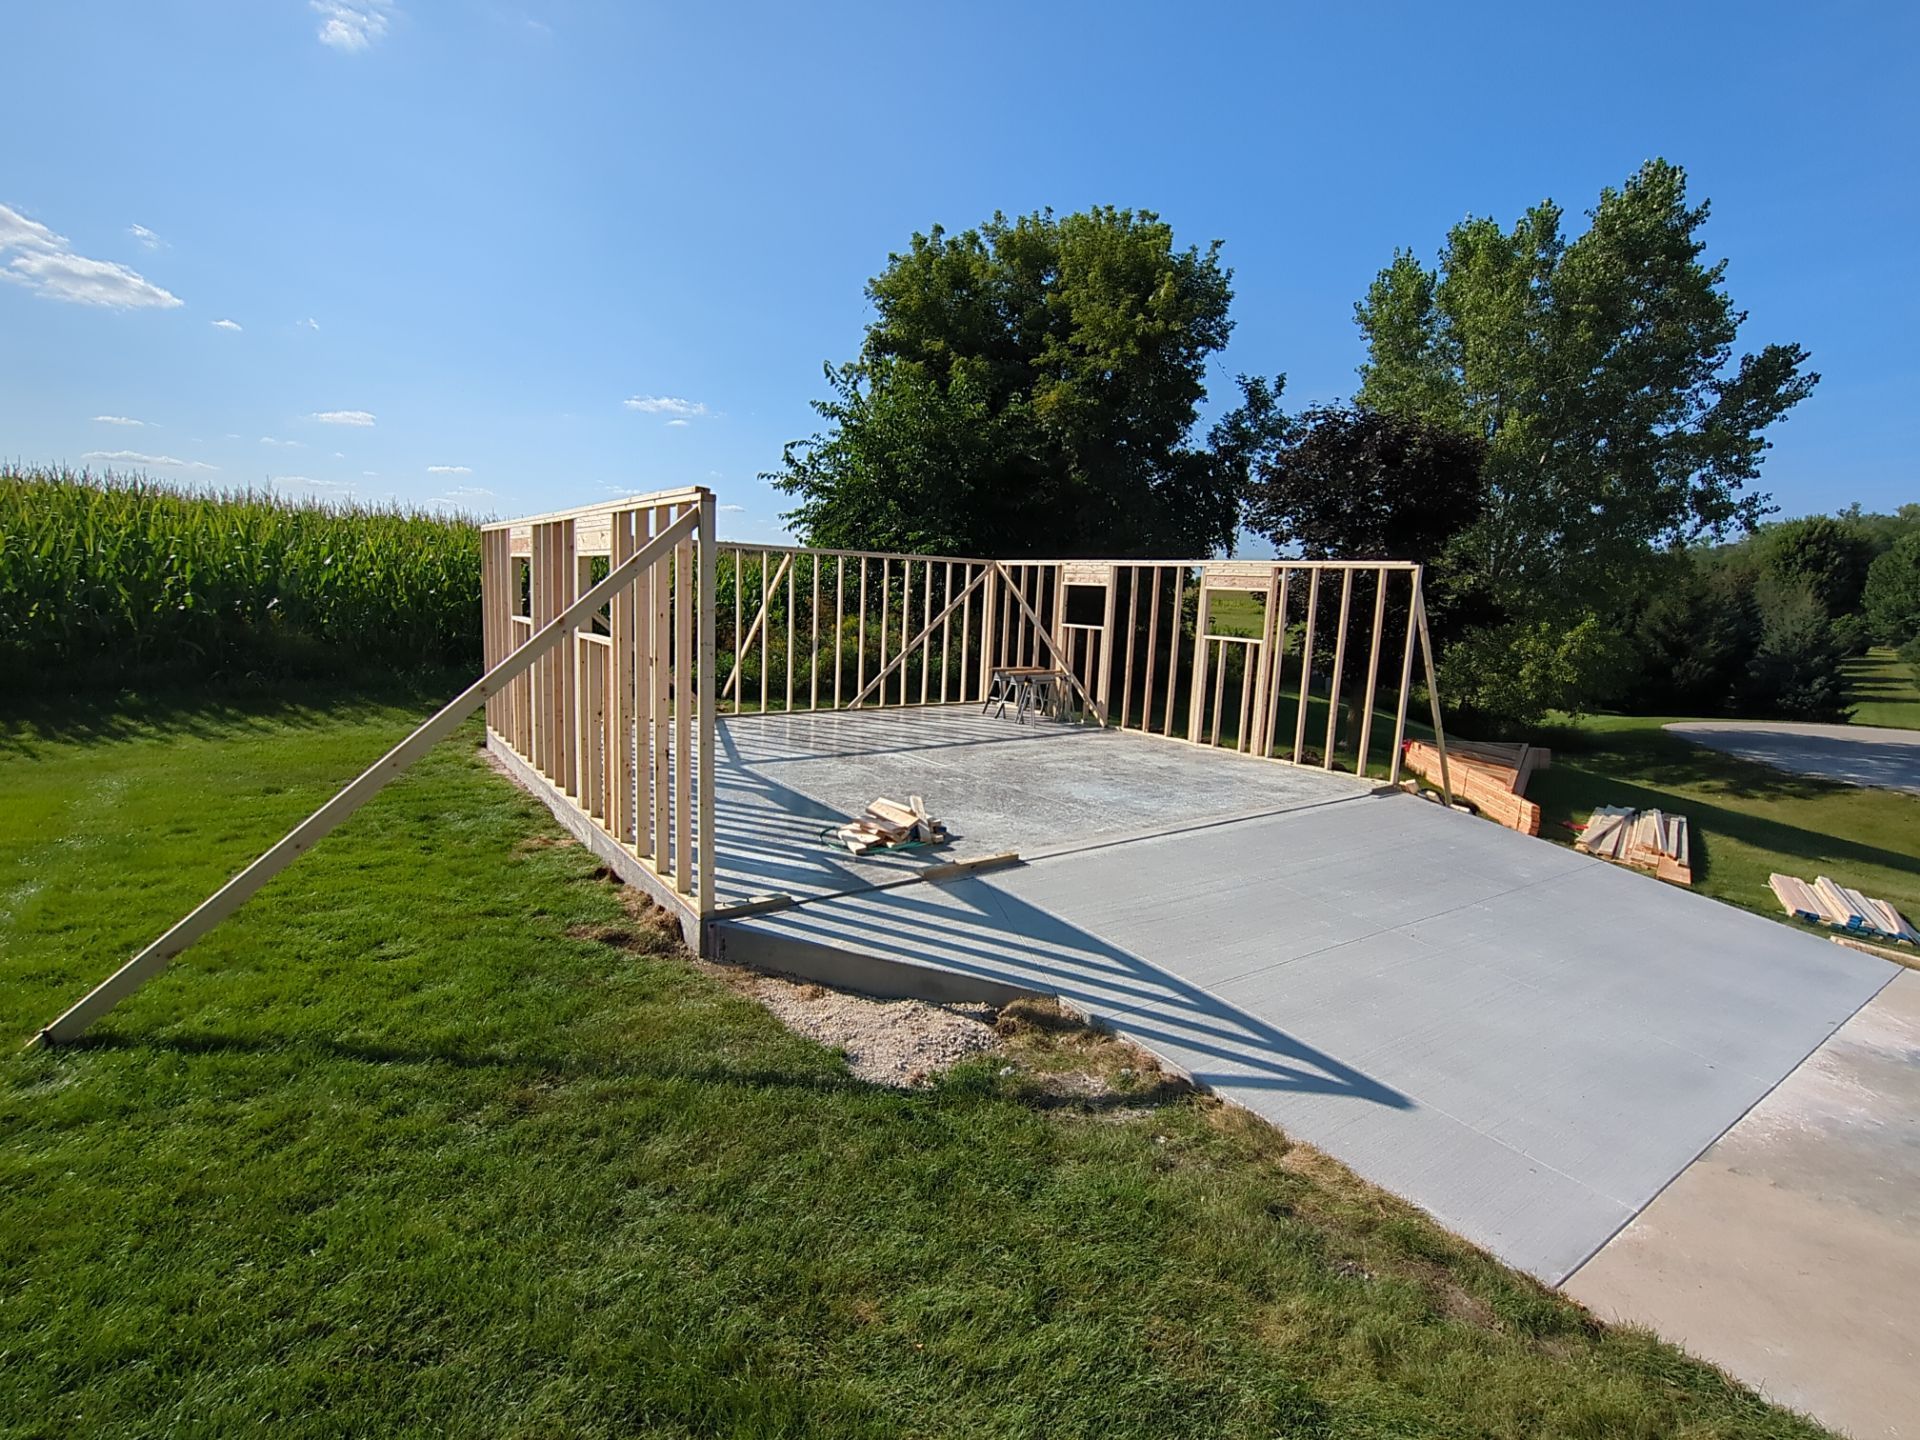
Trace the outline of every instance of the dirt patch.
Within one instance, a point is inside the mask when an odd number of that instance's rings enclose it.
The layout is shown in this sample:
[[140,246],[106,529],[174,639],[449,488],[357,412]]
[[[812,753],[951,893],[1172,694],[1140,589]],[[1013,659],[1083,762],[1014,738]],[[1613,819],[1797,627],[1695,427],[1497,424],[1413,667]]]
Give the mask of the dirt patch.
[[980,1005],[939,1006],[911,999],[879,1000],[779,976],[740,971],[734,987],[754,997],[789,1029],[844,1052],[852,1074],[872,1083],[909,1088],[927,1084],[936,1073],[998,1046],[991,1007]]
[[[685,957],[694,968],[760,1003],[789,1029],[844,1053],[851,1073],[870,1083],[906,1088],[928,1085],[938,1073],[977,1055],[996,1051],[1009,1062],[1001,1072],[1021,1099],[1044,1108],[1065,1108],[1125,1119],[1194,1093],[1188,1081],[1163,1071],[1152,1056],[1050,1000],[1020,1000],[998,1009],[985,1003],[944,1005],[908,999],[879,999],[797,978]],[[622,883],[604,867],[597,867],[588,880],[609,885],[627,917],[620,923],[574,925],[566,934],[644,956],[683,952],[678,921],[643,892]]]

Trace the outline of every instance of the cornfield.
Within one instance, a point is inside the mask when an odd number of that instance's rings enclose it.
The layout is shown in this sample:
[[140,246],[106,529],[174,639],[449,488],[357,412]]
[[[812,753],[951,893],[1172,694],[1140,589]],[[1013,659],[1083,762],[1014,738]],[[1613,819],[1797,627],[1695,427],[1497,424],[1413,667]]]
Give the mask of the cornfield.
[[33,689],[136,675],[203,675],[234,671],[285,674],[356,666],[467,662],[479,660],[479,550],[477,524],[469,517],[354,505],[299,502],[261,492],[193,493],[136,477],[0,466],[0,674]]

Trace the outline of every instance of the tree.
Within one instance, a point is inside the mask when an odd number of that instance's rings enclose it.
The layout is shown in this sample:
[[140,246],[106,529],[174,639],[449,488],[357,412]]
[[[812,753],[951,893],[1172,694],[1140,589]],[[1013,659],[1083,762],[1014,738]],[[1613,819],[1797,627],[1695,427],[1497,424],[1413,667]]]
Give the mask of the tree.
[[1833,619],[1858,611],[1874,549],[1869,534],[1846,521],[1818,514],[1763,527],[1755,538],[1765,571],[1784,584],[1803,584]]
[[1865,511],[1856,501],[1840,514],[1839,520],[1866,537],[1874,557],[1885,552],[1904,535],[1920,529],[1920,502],[1911,502],[1901,505],[1898,511],[1892,514]]
[[[1620,188],[1604,190],[1583,235],[1567,240],[1559,206],[1543,201],[1507,232],[1489,218],[1469,219],[1453,229],[1433,271],[1404,251],[1381,273],[1355,312],[1370,349],[1356,400],[1371,408],[1455,427],[1486,442],[1486,507],[1459,545],[1464,561],[1516,642],[1547,627],[1570,635],[1587,618],[1603,622],[1629,607],[1641,578],[1661,549],[1690,539],[1752,528],[1765,509],[1765,497],[1742,492],[1758,474],[1768,430],[1818,382],[1800,345],[1770,345],[1734,360],[1734,342],[1744,318],[1724,292],[1724,263],[1704,264],[1698,233],[1709,207],[1688,205],[1683,171],[1656,159]],[[1566,660],[1583,674],[1555,690],[1591,701],[1616,677],[1615,659],[1600,644]],[[1547,701],[1520,702],[1504,680],[1499,691],[1530,719]],[[1501,653],[1497,639],[1470,652],[1492,662]]]
[[1278,438],[1252,464],[1246,495],[1245,525],[1283,548],[1296,547],[1307,558],[1379,558],[1433,562],[1455,535],[1478,519],[1483,503],[1481,468],[1485,447],[1478,438],[1427,420],[1347,407],[1319,406],[1288,419]]
[[1624,708],[1655,714],[1774,716],[1805,720],[1841,719],[1847,712],[1843,629],[1804,581],[1779,579],[1752,546],[1675,553],[1663,559],[1658,583],[1634,615],[1631,631],[1643,660],[1638,677],[1623,690]]
[[1920,638],[1920,528],[1908,532],[1872,563],[1864,590],[1863,603],[1866,620],[1874,638],[1882,643],[1899,646]]
[[1805,585],[1784,585],[1768,576],[1757,588],[1762,625],[1760,646],[1749,664],[1746,683],[1738,699],[1739,713],[1774,715],[1793,720],[1844,720],[1848,713],[1844,644],[1836,636],[1834,624],[1817,598]]
[[1639,674],[1626,695],[1627,707],[1642,713],[1678,715],[1717,715],[1733,713],[1751,660],[1759,649],[1764,625],[1754,590],[1758,571],[1747,556],[1736,551],[1719,553],[1676,552],[1664,557],[1643,604],[1634,612],[1631,629],[1640,654]]
[[866,288],[875,312],[857,359],[826,371],[832,395],[814,403],[827,428],[784,449],[782,468],[764,477],[798,500],[788,519],[812,544],[995,555],[1208,555],[1232,543],[1247,455],[1278,388],[1243,380],[1244,402],[1197,446],[1191,445],[1207,360],[1229,337],[1230,274],[1218,264],[1219,247],[1176,249],[1171,228],[1152,213],[1101,208],[1056,219],[1050,210],[948,236],[939,226],[916,236]]
[[[1417,561],[1432,568],[1454,537],[1477,518],[1482,504],[1481,464],[1485,447],[1474,437],[1435,423],[1349,407],[1317,406],[1292,417],[1270,416],[1264,423],[1247,482],[1243,524],[1284,550],[1296,550],[1306,558],[1392,559]],[[1432,633],[1441,640],[1453,634],[1459,620],[1454,569],[1443,565],[1430,569],[1424,593]],[[1387,633],[1397,633],[1406,623],[1405,601],[1397,591],[1383,618]]]

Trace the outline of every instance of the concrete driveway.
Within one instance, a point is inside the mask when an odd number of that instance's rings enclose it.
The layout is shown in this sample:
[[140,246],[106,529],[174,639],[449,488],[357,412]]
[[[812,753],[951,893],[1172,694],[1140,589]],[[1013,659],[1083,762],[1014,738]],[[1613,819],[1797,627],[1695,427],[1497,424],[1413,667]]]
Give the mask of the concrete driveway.
[[1920,795],[1920,731],[1892,728],[1785,722],[1699,722],[1671,723],[1664,728],[1690,741],[1790,772],[1860,786],[1891,789]]
[[1778,1402],[1810,1413],[1858,1440],[1920,1435],[1920,973],[1902,973],[1701,1157],[1565,1285],[1568,1292],[1608,1318],[1645,1324],[1732,1372]]

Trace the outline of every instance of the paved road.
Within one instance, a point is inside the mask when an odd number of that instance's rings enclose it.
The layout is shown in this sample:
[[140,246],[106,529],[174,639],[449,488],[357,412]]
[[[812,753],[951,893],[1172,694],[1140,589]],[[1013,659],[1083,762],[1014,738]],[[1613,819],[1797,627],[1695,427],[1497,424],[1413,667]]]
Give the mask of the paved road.
[[1566,1285],[1568,1292],[1604,1315],[1652,1327],[1785,1403],[1861,1439],[1920,1435],[1920,973],[1902,973],[1685,1172]]
[[1920,731],[1895,728],[1780,722],[1689,722],[1672,724],[1664,728],[1694,742],[1787,771],[1851,784],[1920,794]]

